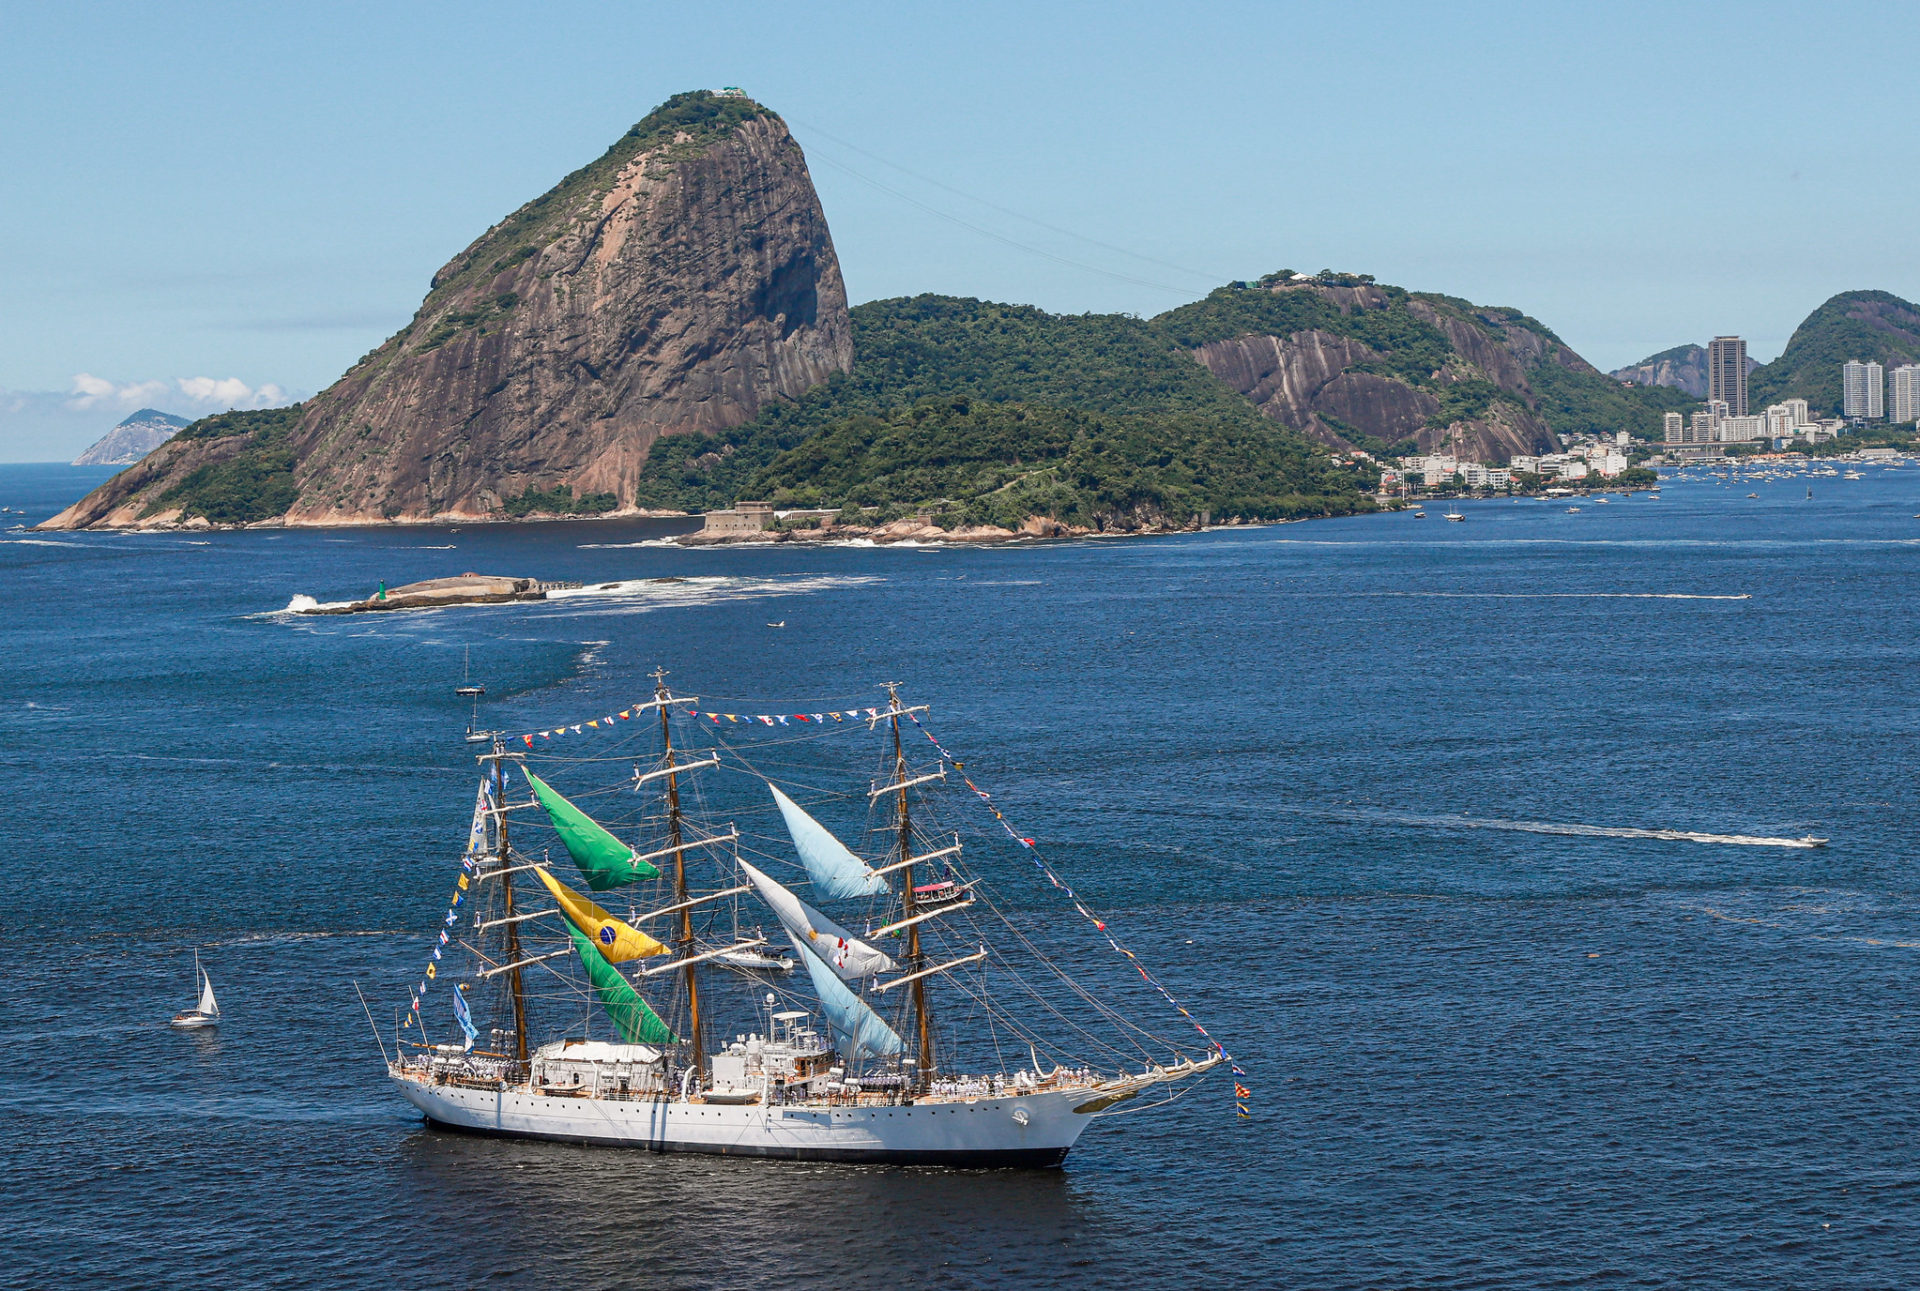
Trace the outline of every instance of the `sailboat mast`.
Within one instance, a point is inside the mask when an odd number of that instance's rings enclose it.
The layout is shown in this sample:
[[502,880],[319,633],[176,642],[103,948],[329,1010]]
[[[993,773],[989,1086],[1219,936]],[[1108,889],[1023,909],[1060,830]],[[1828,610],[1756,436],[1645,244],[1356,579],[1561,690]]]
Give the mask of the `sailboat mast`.
[[508,816],[504,809],[506,804],[506,784],[504,776],[504,744],[496,736],[493,747],[494,797],[498,822],[498,858],[501,869],[507,962],[513,966],[508,973],[513,1008],[516,1058],[523,1071],[528,1061],[525,998],[518,933],[518,922],[515,918]]
[[[896,783],[900,785],[897,798],[898,844],[902,862],[913,856],[908,796],[905,783],[908,779],[901,734],[899,711],[901,706],[896,685],[888,684],[889,693]],[[917,1029],[917,1063],[915,1081],[922,1089],[931,1078],[934,1062],[930,1015],[926,999],[924,977],[911,982],[911,998]],[[907,959],[914,973],[924,967],[920,938],[920,924],[914,921],[907,929]],[[907,865],[903,872],[903,918],[912,919],[916,912],[915,891],[915,866]]]
[[[674,857],[676,902],[681,903],[678,940],[682,956],[690,958],[694,953],[694,937],[687,885],[681,813],[669,719],[668,691],[664,684],[665,670],[656,670],[654,676],[668,774],[666,778],[669,825],[669,843]],[[684,970],[689,1006],[689,1039],[696,1082],[705,1080],[704,1051],[699,1004],[697,966],[689,961]]]

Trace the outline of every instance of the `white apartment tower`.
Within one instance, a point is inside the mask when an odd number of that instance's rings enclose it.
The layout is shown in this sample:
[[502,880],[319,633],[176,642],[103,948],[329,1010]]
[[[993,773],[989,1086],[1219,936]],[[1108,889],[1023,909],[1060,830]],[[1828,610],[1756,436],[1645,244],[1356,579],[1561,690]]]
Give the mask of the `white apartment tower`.
[[1708,346],[1708,399],[1725,401],[1732,416],[1746,416],[1748,412],[1747,362],[1746,344],[1743,338],[1731,336],[1714,337]]
[[1686,442],[1686,420],[1680,412],[1668,411],[1663,418],[1663,439],[1666,444],[1680,444]]
[[1920,420],[1920,365],[1908,364],[1895,368],[1891,375],[1891,419],[1897,423]]
[[1877,420],[1885,417],[1884,390],[1884,368],[1877,362],[1848,361],[1843,368],[1843,415],[1849,419],[1862,420]]

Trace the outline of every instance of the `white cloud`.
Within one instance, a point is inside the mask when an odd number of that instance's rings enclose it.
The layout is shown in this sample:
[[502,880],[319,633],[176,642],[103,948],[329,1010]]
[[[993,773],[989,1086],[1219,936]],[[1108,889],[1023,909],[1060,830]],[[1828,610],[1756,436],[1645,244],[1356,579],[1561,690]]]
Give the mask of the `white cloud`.
[[231,409],[255,409],[279,406],[291,401],[288,392],[272,382],[253,387],[238,378],[182,377],[170,382],[156,379],[119,384],[87,373],[75,374],[66,405],[76,411],[99,409],[130,411],[146,405],[162,406],[185,414],[222,412]]

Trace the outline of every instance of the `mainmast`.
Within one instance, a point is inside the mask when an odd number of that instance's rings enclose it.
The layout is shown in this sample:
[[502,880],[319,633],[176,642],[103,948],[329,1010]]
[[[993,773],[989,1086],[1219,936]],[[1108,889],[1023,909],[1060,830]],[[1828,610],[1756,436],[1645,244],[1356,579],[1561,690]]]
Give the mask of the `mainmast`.
[[[891,723],[895,760],[895,781],[900,787],[897,794],[898,844],[902,862],[910,861],[913,855],[909,805],[906,783],[909,778],[903,749],[900,722],[901,705],[895,684],[889,683],[887,687],[892,715]],[[930,1080],[934,1064],[931,1021],[926,998],[924,976],[911,982],[911,999],[916,1021],[917,1047],[916,1087],[923,1089]],[[907,960],[913,972],[918,973],[925,967],[920,938],[920,923],[916,920],[907,927]],[[903,919],[913,920],[916,913],[915,889],[915,867],[908,863],[903,870]]]
[[495,812],[498,822],[498,857],[502,887],[506,958],[511,967],[508,975],[513,1008],[516,1057],[522,1071],[526,1069],[528,1059],[524,985],[520,963],[520,949],[511,875],[513,870],[509,837],[504,764],[507,757],[502,740],[496,735],[493,744],[493,752],[487,759],[493,762]]
[[665,748],[669,845],[673,850],[675,877],[675,901],[680,904],[678,941],[681,955],[689,960],[684,969],[689,1008],[688,1040],[692,1051],[692,1064],[697,1083],[705,1079],[704,1054],[698,991],[697,966],[691,960],[694,955],[694,935],[688,893],[682,831],[682,821],[669,719],[669,693],[664,684],[665,671],[657,668],[654,674],[662,735]]

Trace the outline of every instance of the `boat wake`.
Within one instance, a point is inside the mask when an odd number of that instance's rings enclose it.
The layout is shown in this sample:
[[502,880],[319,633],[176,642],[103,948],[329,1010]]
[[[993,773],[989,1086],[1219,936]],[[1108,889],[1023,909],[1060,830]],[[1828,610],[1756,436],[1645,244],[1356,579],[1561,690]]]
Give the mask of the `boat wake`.
[[1809,836],[1795,838],[1738,834],[1721,834],[1689,830],[1599,826],[1567,823],[1508,820],[1454,815],[1420,816],[1352,810],[1332,814],[1357,819],[1369,819],[1416,826],[1451,829],[1485,829],[1561,836],[1678,841],[1724,845],[1808,849],[1824,846],[1828,840]]
[[1707,594],[1624,592],[1503,593],[1493,592],[1417,592],[1373,592],[1349,594],[1372,597],[1461,599],[1649,599],[1672,600],[1740,601],[1753,599],[1751,594]]

